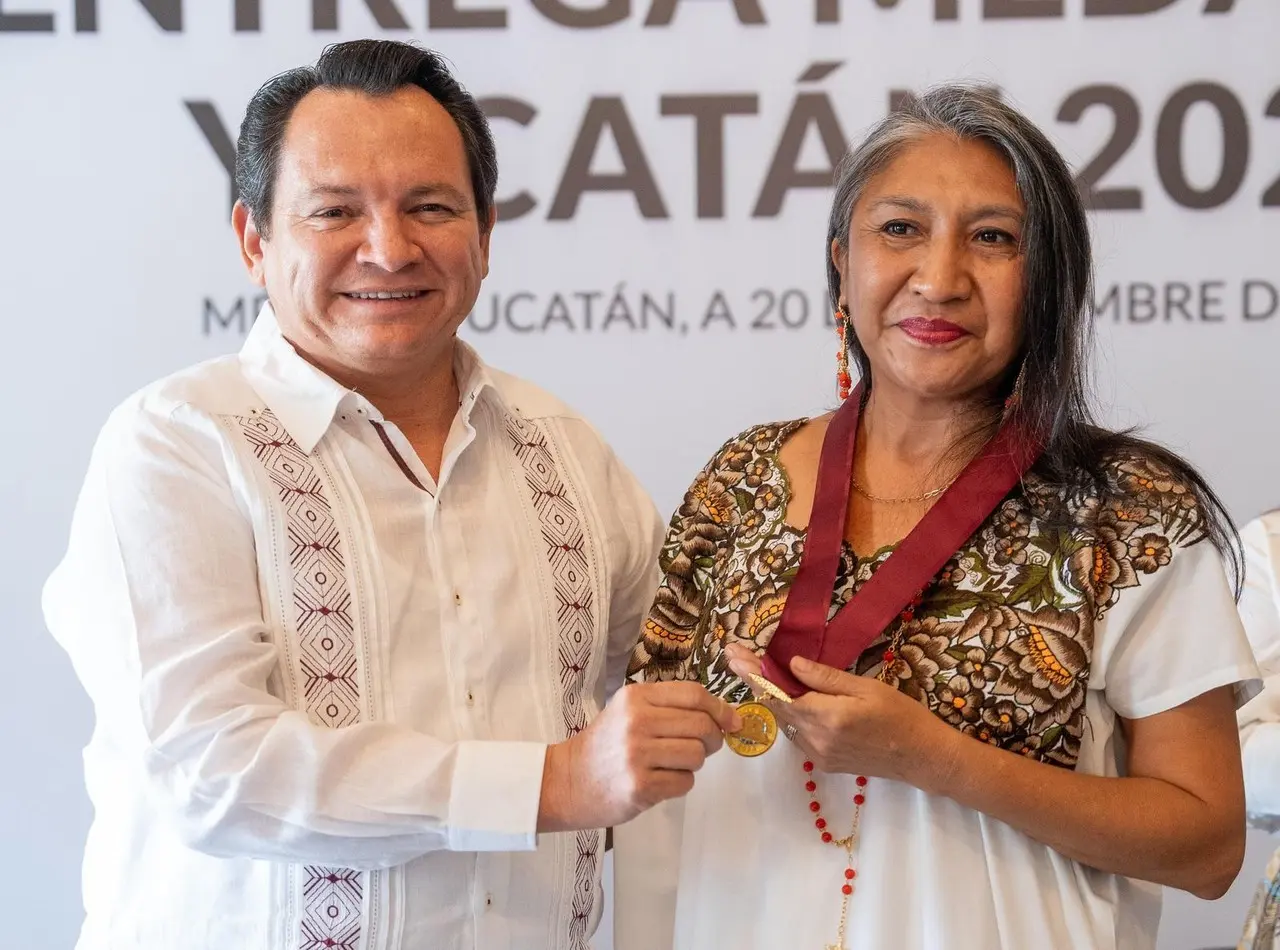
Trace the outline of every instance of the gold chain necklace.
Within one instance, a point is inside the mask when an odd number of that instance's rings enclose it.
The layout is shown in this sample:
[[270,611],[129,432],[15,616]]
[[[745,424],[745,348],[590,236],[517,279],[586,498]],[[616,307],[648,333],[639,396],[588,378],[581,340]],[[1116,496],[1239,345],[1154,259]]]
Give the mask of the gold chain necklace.
[[943,485],[918,496],[895,498],[882,497],[873,494],[859,484],[856,479],[851,480],[852,487],[857,493],[874,502],[890,504],[906,504],[930,500],[941,495],[956,479],[957,475]]

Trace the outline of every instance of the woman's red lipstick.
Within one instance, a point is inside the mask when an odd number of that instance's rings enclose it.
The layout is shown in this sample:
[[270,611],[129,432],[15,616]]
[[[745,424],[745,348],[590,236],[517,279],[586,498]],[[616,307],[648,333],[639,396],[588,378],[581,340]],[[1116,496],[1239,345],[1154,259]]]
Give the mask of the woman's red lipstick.
[[908,318],[896,324],[902,331],[918,342],[928,345],[941,345],[952,342],[968,334],[966,330],[959,326],[944,320],[921,318]]

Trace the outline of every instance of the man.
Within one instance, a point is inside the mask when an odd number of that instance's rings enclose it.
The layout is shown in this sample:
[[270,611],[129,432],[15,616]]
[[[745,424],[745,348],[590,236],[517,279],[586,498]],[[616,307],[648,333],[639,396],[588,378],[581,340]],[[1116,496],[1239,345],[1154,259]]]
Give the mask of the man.
[[[689,789],[698,766],[739,723],[733,711],[690,683],[626,688],[613,697],[653,590],[660,524],[647,495],[583,419],[537,388],[489,368],[455,334],[487,274],[496,168],[493,143],[480,109],[432,53],[401,43],[361,41],[328,48],[317,64],[272,79],[252,99],[240,133],[234,225],[248,270],[270,299],[239,355],[202,364],[148,387],[114,411],[97,444],[73,525],[69,552],[45,588],[45,614],[96,705],[97,727],[86,754],[87,782],[97,813],[86,851],[84,950],[584,948],[598,921],[603,831]],[[670,939],[668,868],[648,878],[624,829],[619,829],[618,876],[640,904],[620,904],[620,946],[664,946]]]

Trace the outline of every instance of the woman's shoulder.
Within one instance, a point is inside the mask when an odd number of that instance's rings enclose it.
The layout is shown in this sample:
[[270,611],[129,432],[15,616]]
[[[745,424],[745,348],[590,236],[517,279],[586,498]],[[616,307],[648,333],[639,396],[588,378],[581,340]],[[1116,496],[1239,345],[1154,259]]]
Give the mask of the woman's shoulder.
[[1179,535],[1178,540],[1185,544],[1204,537],[1205,527],[1198,486],[1180,460],[1170,452],[1151,445],[1134,445],[1115,450],[1106,457],[1103,469],[1106,475],[1106,494],[1117,503],[1145,507],[1168,533]]
[[742,472],[754,461],[762,457],[775,457],[787,439],[812,422],[808,417],[797,419],[769,422],[751,426],[732,436],[723,443],[703,468],[702,477],[720,472]]
[[1187,465],[1173,453],[1153,444],[1134,439],[1117,438],[1100,453],[1093,472],[1081,472],[1075,488],[1066,493],[1066,504],[1073,521],[1095,537],[1124,537],[1156,531],[1177,547],[1185,547],[1206,539],[1208,530],[1202,504],[1200,484]]
[[784,511],[789,490],[787,479],[778,460],[780,450],[789,437],[803,428],[808,420],[803,418],[752,425],[726,440],[697,474],[672,518],[671,529],[680,535],[699,534],[727,539],[734,531],[745,530],[754,536],[771,530]]

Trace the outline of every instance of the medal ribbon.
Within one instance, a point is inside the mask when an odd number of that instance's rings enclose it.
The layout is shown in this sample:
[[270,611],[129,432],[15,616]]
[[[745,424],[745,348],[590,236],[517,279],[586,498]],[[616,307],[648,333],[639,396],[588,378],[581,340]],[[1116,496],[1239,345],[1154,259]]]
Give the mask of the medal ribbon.
[[790,660],[797,655],[843,670],[849,669],[871,642],[883,632],[1001,503],[1039,456],[1044,446],[1021,427],[1006,423],[942,494],[933,506],[848,602],[827,622],[839,563],[852,483],[853,465],[863,389],[861,382],[833,417],[824,436],[808,533],[798,572],[792,584],[780,622],[763,659],[764,676],[795,698],[808,691],[790,672]]

